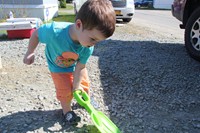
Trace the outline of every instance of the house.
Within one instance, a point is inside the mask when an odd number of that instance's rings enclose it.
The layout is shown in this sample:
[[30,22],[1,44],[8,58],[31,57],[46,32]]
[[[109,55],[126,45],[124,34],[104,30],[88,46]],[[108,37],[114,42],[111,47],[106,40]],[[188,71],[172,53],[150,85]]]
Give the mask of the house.
[[51,19],[54,17],[58,16],[58,0],[1,0],[0,3],[0,19],[4,19],[8,18],[10,11],[12,11],[14,15],[14,17],[20,18],[27,17],[39,18],[42,20],[46,21]]
[[173,0],[154,0],[154,2],[153,7],[159,9],[171,9],[171,6],[173,2]]

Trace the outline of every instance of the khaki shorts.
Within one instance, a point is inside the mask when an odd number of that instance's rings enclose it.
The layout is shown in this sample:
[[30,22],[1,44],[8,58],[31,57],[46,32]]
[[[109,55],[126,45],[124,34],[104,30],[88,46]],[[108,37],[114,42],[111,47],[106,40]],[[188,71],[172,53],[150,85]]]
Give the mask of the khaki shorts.
[[[73,74],[71,73],[51,73],[52,78],[56,89],[56,95],[58,100],[61,101],[71,101],[73,97],[73,91],[72,93],[73,85],[72,87],[73,83]],[[88,94],[89,92],[89,80],[87,76],[84,76],[81,82],[81,86]]]

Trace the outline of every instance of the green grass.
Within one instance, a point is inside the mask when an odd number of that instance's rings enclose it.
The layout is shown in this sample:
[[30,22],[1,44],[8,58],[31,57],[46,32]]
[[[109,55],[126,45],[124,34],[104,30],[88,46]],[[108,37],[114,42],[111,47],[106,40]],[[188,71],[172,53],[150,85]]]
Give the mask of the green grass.
[[[7,34],[6,30],[0,30],[0,35],[2,35]],[[6,19],[2,19],[1,18],[0,23],[6,22]]]
[[[0,39],[5,39],[5,38],[7,35],[7,31],[5,30],[0,30]],[[6,22],[6,20],[5,19],[1,19],[0,22],[1,23]]]
[[73,14],[60,12],[58,16],[52,19],[50,22],[53,21],[68,22],[70,22],[74,23],[75,21],[75,15]]
[[6,30],[0,30],[0,34],[6,34]]
[[68,22],[72,22],[72,24],[75,20],[75,15],[73,10],[74,10],[72,5],[67,4],[67,7],[65,8],[59,8],[58,14],[59,15],[51,20],[51,21],[55,21]]
[[75,20],[75,15],[67,14],[69,15],[59,15],[58,17],[54,18],[53,17],[53,21],[57,21],[66,22],[72,22],[72,24]]
[[5,22],[6,22],[6,19],[2,19],[1,18],[0,23]]
[[73,10],[73,8],[72,4],[66,4],[66,8],[61,8],[58,10],[62,9]]

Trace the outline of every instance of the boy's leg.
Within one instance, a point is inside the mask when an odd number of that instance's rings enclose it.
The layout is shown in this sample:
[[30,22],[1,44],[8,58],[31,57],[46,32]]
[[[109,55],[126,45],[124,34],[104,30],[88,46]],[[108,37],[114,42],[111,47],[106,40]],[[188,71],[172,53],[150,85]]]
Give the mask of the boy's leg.
[[71,101],[73,97],[72,92],[72,85],[73,77],[72,73],[51,73],[52,78],[55,85],[56,90],[56,94],[57,98],[60,102],[63,110],[63,114],[66,114],[67,112],[71,111]]
[[72,85],[73,77],[72,73],[51,73],[51,75],[55,85],[57,98],[60,102],[63,110],[63,121],[65,124],[76,125],[77,125],[78,121],[79,123],[81,119],[80,117],[76,115],[74,111],[72,111],[71,106],[71,101],[73,97],[72,90]]
[[[63,110],[63,114],[65,114],[70,111],[72,110],[71,107],[71,103],[73,96],[72,91],[73,74],[71,73],[51,73],[52,78],[55,85],[56,90],[56,94],[57,98],[60,102]],[[88,71],[86,71],[81,82],[81,87],[89,94],[90,94],[89,90],[90,86],[89,78],[87,72]]]

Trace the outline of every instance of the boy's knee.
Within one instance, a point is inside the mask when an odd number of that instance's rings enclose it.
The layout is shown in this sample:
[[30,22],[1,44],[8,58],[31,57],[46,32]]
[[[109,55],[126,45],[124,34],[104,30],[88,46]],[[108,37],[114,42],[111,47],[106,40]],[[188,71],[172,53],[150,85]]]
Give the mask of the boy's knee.
[[57,96],[56,96],[59,101],[71,101],[73,97],[72,93],[68,94],[60,94],[62,95],[57,94]]

